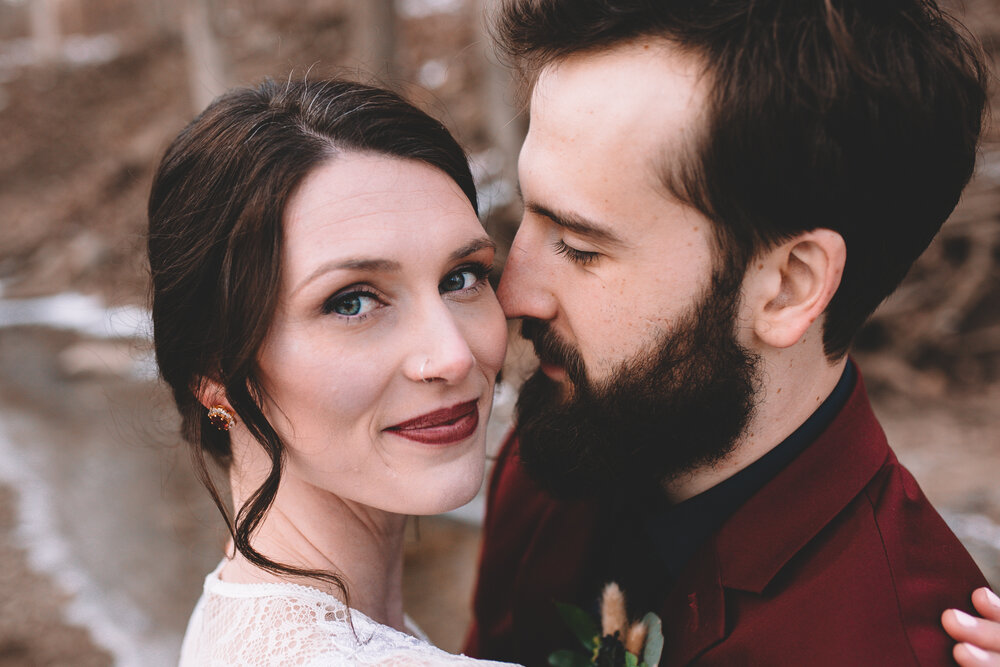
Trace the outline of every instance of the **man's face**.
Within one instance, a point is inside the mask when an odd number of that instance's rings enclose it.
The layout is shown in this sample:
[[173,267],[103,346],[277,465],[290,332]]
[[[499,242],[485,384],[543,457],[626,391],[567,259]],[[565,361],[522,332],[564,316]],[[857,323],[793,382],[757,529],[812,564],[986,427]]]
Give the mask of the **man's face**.
[[[528,317],[546,321],[560,340],[578,349],[591,379],[606,378],[619,362],[645,349],[693,307],[708,285],[713,267],[712,224],[697,211],[671,198],[660,178],[660,166],[677,163],[699,121],[705,95],[695,60],[673,55],[661,41],[638,43],[594,55],[572,56],[544,69],[532,94],[530,128],[519,159],[519,177],[526,210],[508,258],[498,295],[509,318]],[[564,378],[561,368],[543,365],[545,373],[558,382]]]
[[553,490],[580,494],[606,481],[618,485],[642,473],[655,482],[716,460],[729,452],[750,416],[757,361],[737,343],[736,321],[743,268],[716,262],[711,223],[698,212],[671,197],[660,175],[679,164],[700,124],[705,95],[698,63],[659,42],[636,42],[613,50],[563,59],[543,70],[533,91],[530,129],[520,156],[519,173],[526,211],[509,256],[498,294],[507,316],[526,318],[525,336],[533,342],[541,360],[540,371],[525,384],[517,411],[522,455],[530,470]]

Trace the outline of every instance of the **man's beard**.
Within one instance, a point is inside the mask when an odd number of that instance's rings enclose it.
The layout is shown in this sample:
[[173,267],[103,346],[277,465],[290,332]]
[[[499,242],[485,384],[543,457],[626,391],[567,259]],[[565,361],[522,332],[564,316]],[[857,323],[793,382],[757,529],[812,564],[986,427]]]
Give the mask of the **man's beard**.
[[753,413],[759,357],[740,346],[734,336],[741,273],[730,269],[714,276],[710,290],[655,346],[621,362],[604,381],[590,382],[580,352],[558,339],[546,323],[529,318],[522,323],[522,335],[532,342],[540,359],[563,367],[571,384],[568,388],[538,371],[523,385],[517,404],[517,427],[521,457],[529,474],[543,487],[558,496],[577,497],[657,493],[664,482],[721,460],[732,451]]

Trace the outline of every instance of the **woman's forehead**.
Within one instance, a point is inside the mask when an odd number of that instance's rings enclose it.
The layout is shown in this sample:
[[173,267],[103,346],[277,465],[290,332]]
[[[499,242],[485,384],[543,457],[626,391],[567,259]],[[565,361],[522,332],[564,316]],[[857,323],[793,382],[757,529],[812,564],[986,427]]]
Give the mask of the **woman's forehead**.
[[440,170],[417,161],[353,153],[340,156],[324,164],[307,176],[287,206],[284,224],[286,268],[290,279],[310,274],[318,264],[339,263],[422,261],[421,253],[447,253],[485,234],[471,205],[459,186]]

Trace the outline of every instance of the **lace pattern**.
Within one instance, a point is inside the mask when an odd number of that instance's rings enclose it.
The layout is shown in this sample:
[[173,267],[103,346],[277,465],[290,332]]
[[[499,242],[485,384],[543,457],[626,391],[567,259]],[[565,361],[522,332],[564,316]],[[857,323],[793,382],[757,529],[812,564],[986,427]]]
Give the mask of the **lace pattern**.
[[[426,641],[378,623],[355,610],[350,613],[353,630],[348,620],[347,608],[340,600],[315,588],[288,583],[240,584],[221,581],[218,576],[224,561],[206,578],[203,593],[192,614],[183,643],[180,667],[260,667],[276,665],[291,665],[311,667],[350,665],[383,665],[387,667],[421,667],[433,665],[500,665],[505,663],[482,661],[446,653]],[[423,636],[407,618],[408,625],[419,635]]]

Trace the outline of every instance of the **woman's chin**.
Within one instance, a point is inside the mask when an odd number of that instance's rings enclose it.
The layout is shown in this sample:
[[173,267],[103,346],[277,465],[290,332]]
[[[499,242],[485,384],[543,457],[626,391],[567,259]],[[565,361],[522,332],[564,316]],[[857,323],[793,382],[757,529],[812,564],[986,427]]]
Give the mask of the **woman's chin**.
[[467,504],[474,499],[483,484],[484,471],[480,465],[478,473],[472,472],[467,476],[450,484],[442,484],[420,498],[414,498],[412,504],[404,513],[415,516],[420,516],[440,514],[454,510]]

